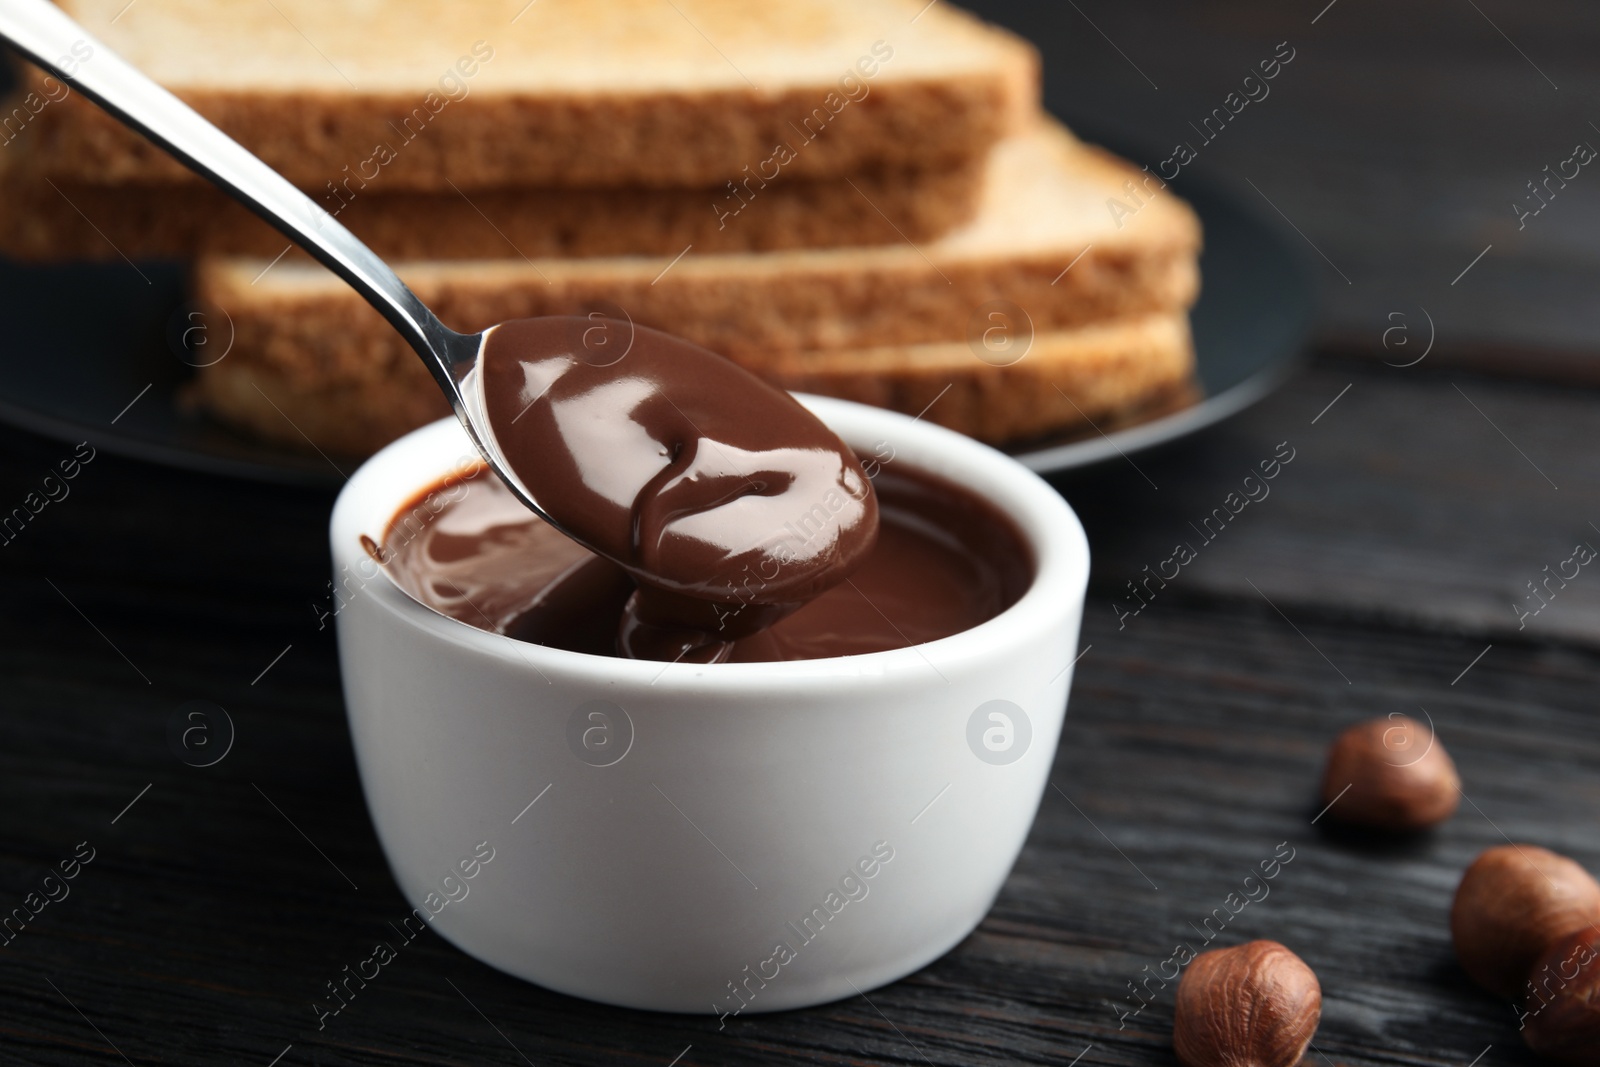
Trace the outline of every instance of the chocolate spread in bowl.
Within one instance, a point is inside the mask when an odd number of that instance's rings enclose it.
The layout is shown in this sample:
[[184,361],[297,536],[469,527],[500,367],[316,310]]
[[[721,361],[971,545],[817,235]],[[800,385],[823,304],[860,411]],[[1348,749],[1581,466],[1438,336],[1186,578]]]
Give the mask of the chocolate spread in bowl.
[[[877,473],[878,537],[852,574],[772,625],[729,642],[722,659],[735,662],[806,659],[892,650],[953,635],[992,618],[1018,600],[1032,580],[1033,564],[1021,532],[992,505],[959,486],[899,464]],[[495,476],[482,469],[468,478],[446,480],[421,493],[397,513],[385,536],[383,554],[395,582],[420,602],[462,622],[536,644],[599,655],[618,655],[618,623],[635,591],[634,578],[620,566],[585,549],[530,512]],[[760,593],[760,574],[752,574],[741,587],[752,604]],[[791,536],[818,535],[819,521],[814,519]]]

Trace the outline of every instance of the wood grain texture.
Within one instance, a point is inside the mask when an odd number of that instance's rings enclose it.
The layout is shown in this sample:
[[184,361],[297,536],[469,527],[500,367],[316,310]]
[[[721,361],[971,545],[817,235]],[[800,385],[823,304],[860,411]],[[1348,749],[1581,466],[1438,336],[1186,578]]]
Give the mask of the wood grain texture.
[[[1600,870],[1600,727],[1592,708],[1600,651],[1578,621],[1579,590],[1513,640],[1494,628],[1503,586],[1569,539],[1569,506],[1593,499],[1595,397],[1586,394],[1325,361],[1242,419],[1138,464],[1157,490],[1124,464],[1063,484],[1087,522],[1098,557],[1065,739],[1029,843],[989,918],[951,954],[896,985],[823,1008],[729,1021],[611,1010],[506,978],[425,934],[319,1034],[310,1002],[342,967],[364,957],[406,908],[387,872],[363,805],[339,698],[334,643],[311,606],[325,583],[327,498],[174,472],[100,455],[11,543],[1,548],[0,909],[13,907],[85,839],[99,854],[0,954],[0,1063],[124,1063],[384,1064],[671,1064],[1007,1064],[1170,1064],[1171,985],[1133,1017],[1127,985],[1166,960],[1282,842],[1294,851],[1265,898],[1232,917],[1215,944],[1270,937],[1287,943],[1317,970],[1327,998],[1314,1063],[1454,1065],[1526,1063],[1510,1008],[1475,990],[1453,964],[1445,916],[1458,874],[1480,849],[1512,838],[1545,844]],[[1469,802],[1438,832],[1397,844],[1343,835],[1312,825],[1324,745],[1351,721],[1425,707],[1461,769]],[[1168,537],[1286,438],[1299,451],[1254,505],[1123,630],[1106,603]],[[212,769],[185,767],[168,748],[165,731],[176,707],[195,698],[221,703],[238,726],[234,750]],[[70,447],[0,433],[0,500],[19,500]],[[1453,389],[1457,383],[1562,485],[1553,491]],[[1450,682],[1490,639],[1495,647],[1454,685]],[[1352,389],[1315,423],[1309,421],[1348,382]]]
[[[1383,627],[1421,628],[1453,635],[1463,643],[1460,669],[1488,643],[1558,641],[1600,648],[1600,562],[1563,567],[1579,543],[1600,548],[1600,449],[1600,411],[1592,391],[1523,384],[1428,368],[1369,368],[1358,362],[1326,361],[1244,418],[1218,429],[1201,453],[1182,445],[1155,457],[1109,467],[1096,478],[1061,484],[1092,529],[1117,531],[1095,543],[1097,584],[1087,611],[1116,621],[1115,604],[1138,608],[1126,582],[1140,582],[1183,542],[1197,549],[1197,556],[1164,591],[1156,583],[1150,609],[1124,622],[1135,629],[1166,599],[1217,595],[1272,603],[1294,618],[1322,616]],[[1271,494],[1232,515],[1228,494],[1245,495],[1244,479],[1284,441],[1297,455],[1266,487]]]
[[[1425,307],[1437,326],[1438,351],[1415,369],[1325,360],[1247,416],[1168,451],[1060,483],[1089,526],[1096,562],[1066,737],[1029,844],[988,920],[948,956],[892,987],[819,1009],[731,1022],[617,1011],[555,995],[498,974],[426,934],[320,1034],[309,1002],[404,911],[366,816],[342,715],[333,642],[312,608],[327,581],[326,497],[221,481],[99,456],[0,553],[0,909],[14,908],[82,840],[97,858],[0,953],[0,1063],[559,1064],[1070,1064],[1170,1064],[1171,986],[1122,1027],[1130,983],[1161,964],[1281,841],[1296,850],[1266,898],[1233,918],[1217,941],[1284,940],[1317,970],[1327,997],[1313,1064],[1527,1065],[1510,1008],[1473,989],[1452,962],[1445,913],[1459,872],[1479,850],[1512,837],[1553,847],[1600,871],[1600,727],[1592,707],[1600,665],[1600,576],[1587,569],[1521,630],[1511,605],[1600,520],[1595,393],[1475,377],[1461,365],[1594,381],[1600,176],[1586,173],[1519,232],[1509,202],[1588,129],[1600,11],[1576,1],[1379,4],[1371,0],[1053,5],[987,0],[971,5],[1041,44],[1051,108],[1126,130],[1158,151],[1178,139],[1284,39],[1297,58],[1194,164],[1193,176],[1229,182],[1300,227],[1327,288],[1322,332],[1351,352],[1409,360],[1380,341],[1400,311],[1417,341]],[[1424,707],[1461,769],[1469,802],[1438,832],[1397,844],[1312,827],[1323,746],[1351,721]],[[1155,599],[1120,629],[1113,602],[1285,440],[1297,456]],[[209,770],[179,763],[165,740],[172,713],[195,698],[226,706],[239,731],[233,752]],[[0,510],[19,504],[72,448],[0,432]]]

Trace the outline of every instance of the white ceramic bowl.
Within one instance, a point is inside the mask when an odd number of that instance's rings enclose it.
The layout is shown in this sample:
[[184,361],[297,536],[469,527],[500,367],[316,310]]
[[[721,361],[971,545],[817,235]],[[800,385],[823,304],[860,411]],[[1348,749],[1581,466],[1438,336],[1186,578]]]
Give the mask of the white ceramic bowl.
[[634,1008],[687,1012],[769,1011],[818,1004],[894,981],[947,952],[983,919],[1019,853],[1042,796],[1064,716],[1088,572],[1087,543],[1074,513],[1044,481],[1001,453],[952,432],[879,409],[823,398],[801,398],[855,449],[948,478],[986,497],[1013,518],[1035,555],[1035,582],[1015,606],[973,630],[904,650],[797,662],[673,666],[551,650],[478,630],[425,608],[390,583],[361,549],[362,534],[378,541],[398,508],[474,453],[454,420],[438,421],[395,442],[364,464],[339,495],[330,526],[340,606],[336,620],[349,721],[368,807],[397,883],[416,910],[407,932],[428,924],[467,953],[502,970],[563,993]]

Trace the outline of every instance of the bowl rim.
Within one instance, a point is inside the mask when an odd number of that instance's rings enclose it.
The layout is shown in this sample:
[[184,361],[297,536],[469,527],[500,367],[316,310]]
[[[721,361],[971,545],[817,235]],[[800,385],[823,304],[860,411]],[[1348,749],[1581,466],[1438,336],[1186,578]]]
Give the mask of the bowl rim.
[[[935,474],[980,495],[1012,519],[1033,555],[1034,573],[1029,587],[1012,606],[975,627],[935,640],[895,650],[802,660],[707,664],[646,661],[563,650],[527,643],[453,619],[414,599],[388,577],[366,579],[359,592],[406,625],[431,637],[545,677],[546,671],[613,690],[638,685],[665,691],[714,685],[720,689],[832,680],[857,685],[904,678],[907,673],[953,668],[990,660],[996,650],[1019,647],[1060,621],[1062,614],[1080,614],[1089,575],[1089,544],[1077,515],[1052,486],[1012,457],[962,434],[895,412],[849,401],[798,393],[796,397],[854,448],[870,450],[885,442],[895,450],[891,462]],[[399,508],[442,477],[480,459],[456,417],[446,417],[402,436],[369,458],[351,475],[335,501],[328,529],[336,578],[352,562],[370,559],[359,544],[362,534],[379,541]],[[1068,648],[1056,678],[1072,665],[1074,650]]]

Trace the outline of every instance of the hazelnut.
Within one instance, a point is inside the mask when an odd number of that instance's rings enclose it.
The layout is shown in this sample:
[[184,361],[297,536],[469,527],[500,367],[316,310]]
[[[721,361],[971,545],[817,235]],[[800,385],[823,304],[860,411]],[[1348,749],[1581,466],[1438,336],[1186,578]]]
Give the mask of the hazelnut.
[[1300,1062],[1321,1018],[1321,988],[1312,970],[1283,944],[1260,939],[1241,946],[1204,952],[1189,964],[1177,989],[1173,1048],[1184,1067],[1293,1067]]
[[1322,784],[1322,798],[1331,816],[1345,823],[1386,830],[1407,831],[1424,829],[1444,821],[1456,811],[1460,801],[1460,780],[1454,764],[1428,725],[1398,713],[1356,725],[1342,733],[1330,748]]
[[1507,1000],[1520,995],[1535,963],[1555,941],[1576,931],[1600,924],[1600,886],[1578,863],[1545,849],[1530,845],[1504,845],[1485,850],[1465,871],[1451,907],[1451,933],[1460,965],[1475,982]]
[[1581,1067],[1590,1067],[1600,1062],[1600,930],[1590,927],[1556,941],[1535,964],[1528,981],[1522,1020],[1524,1041],[1531,1049],[1558,1063]]

